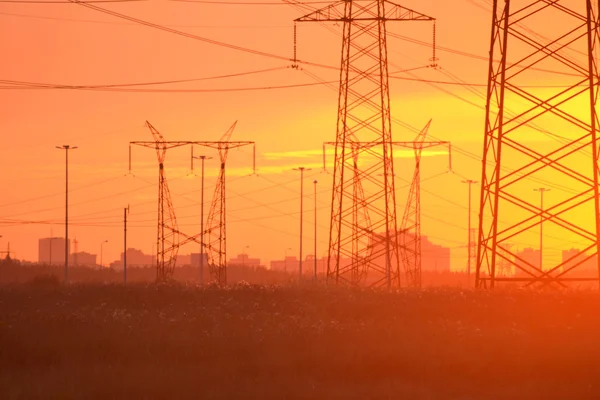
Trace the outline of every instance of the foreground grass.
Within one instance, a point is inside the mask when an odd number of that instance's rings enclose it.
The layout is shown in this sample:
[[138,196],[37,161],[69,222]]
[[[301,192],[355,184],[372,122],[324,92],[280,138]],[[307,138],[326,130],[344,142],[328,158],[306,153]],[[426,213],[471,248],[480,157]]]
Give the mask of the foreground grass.
[[273,398],[508,399],[600,399],[600,295],[595,293],[469,292],[450,290],[393,293],[312,288],[278,288],[241,286],[226,290],[180,286],[76,286],[49,288],[27,285],[0,287],[0,398],[74,398],[97,399],[122,398]]

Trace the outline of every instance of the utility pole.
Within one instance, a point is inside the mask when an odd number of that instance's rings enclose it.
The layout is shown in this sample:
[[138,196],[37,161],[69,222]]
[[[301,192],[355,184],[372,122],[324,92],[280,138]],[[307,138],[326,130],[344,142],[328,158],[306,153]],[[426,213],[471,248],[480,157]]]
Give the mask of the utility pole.
[[539,268],[542,272],[543,260],[543,227],[544,215],[543,217],[544,211],[544,193],[549,191],[552,189],[542,187],[533,190],[540,193],[540,226],[539,247],[540,251],[539,258]]
[[471,224],[472,202],[472,185],[479,182],[469,179],[466,180],[462,181],[462,183],[468,184],[468,250],[467,273],[467,279],[468,287],[470,287],[471,263],[471,256],[473,247],[471,231]]
[[196,157],[192,156],[192,170],[193,168],[193,159],[201,159],[201,220],[200,243],[200,259],[199,263],[200,283],[202,286],[204,283],[204,259],[203,255],[205,251],[204,246],[205,246],[204,237],[204,190],[205,168],[205,160],[213,158],[202,155]]
[[300,183],[300,232],[299,255],[299,281],[302,281],[303,255],[302,247],[303,237],[303,183],[304,171],[310,171],[311,169],[303,167],[292,169],[296,171],[300,171],[301,176]]
[[247,254],[246,249],[247,249],[251,246],[247,245],[242,249],[241,255],[242,259],[242,267],[245,267],[245,262],[248,257]]
[[[130,146],[134,145],[149,148],[156,150],[159,164],[159,189],[158,202],[157,249],[156,255],[157,263],[157,281],[166,281],[173,276],[178,251],[180,247],[190,242],[195,242],[200,244],[199,235],[189,236],[180,231],[178,227],[164,168],[165,155],[168,149],[191,145],[206,147],[218,150],[221,163],[220,171],[215,190],[215,194],[208,214],[207,223],[208,241],[204,246],[207,250],[208,264],[211,277],[220,285],[226,285],[227,280],[226,271],[226,208],[225,185],[225,164],[229,150],[256,144],[249,141],[233,141],[229,140],[236,126],[237,120],[222,137],[220,141],[166,141],[163,135],[159,132],[148,122],[145,123],[153,135],[154,141],[150,142],[139,141],[130,142]],[[256,149],[254,148],[253,157],[253,169],[255,172]],[[131,151],[129,167],[131,172]],[[184,241],[180,241],[180,236],[184,237]]]
[[103,269],[103,244],[108,242],[108,240],[103,240],[105,241],[101,242],[101,246],[100,259],[100,265]]
[[[329,236],[328,279],[337,284],[346,282],[357,285],[362,281],[360,271],[371,271],[370,286],[388,287],[400,285],[400,262],[394,169],[388,63],[387,28],[390,23],[406,21],[435,23],[433,18],[385,0],[361,1],[346,0],[334,2],[299,18],[293,22],[329,22],[342,24],[343,38],[342,43],[337,115],[336,141]],[[370,244],[372,237],[372,228],[384,231],[387,239],[384,243],[382,251],[371,251]],[[380,258],[385,256],[385,268],[380,265]],[[352,259],[349,264],[341,261],[348,258]]]
[[314,278],[315,284],[317,281],[317,185],[318,181],[314,179],[314,235]]
[[64,145],[62,146],[56,146],[57,149],[65,150],[66,171],[65,178],[65,214],[65,283],[69,282],[68,281],[68,264],[69,248],[68,225],[68,156],[69,150],[73,150],[79,148],[76,146]]
[[124,284],[128,283],[127,282],[127,216],[129,212],[129,204],[128,207],[124,208],[124,250],[123,257],[124,279]]
[[287,252],[288,250],[292,250],[292,248],[287,248],[284,253],[284,272],[288,273],[287,272]]

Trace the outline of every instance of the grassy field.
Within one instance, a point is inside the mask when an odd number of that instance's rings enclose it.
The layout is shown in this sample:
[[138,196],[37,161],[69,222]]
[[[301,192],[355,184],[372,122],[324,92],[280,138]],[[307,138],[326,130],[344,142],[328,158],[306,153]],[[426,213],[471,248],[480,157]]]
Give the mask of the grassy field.
[[170,399],[203,398],[268,399],[372,399],[600,399],[600,295],[592,292],[462,292],[456,289],[393,293],[302,287],[275,287],[240,285],[229,289],[144,285],[85,285],[57,286],[38,284],[0,286],[0,398],[105,399],[119,398]]

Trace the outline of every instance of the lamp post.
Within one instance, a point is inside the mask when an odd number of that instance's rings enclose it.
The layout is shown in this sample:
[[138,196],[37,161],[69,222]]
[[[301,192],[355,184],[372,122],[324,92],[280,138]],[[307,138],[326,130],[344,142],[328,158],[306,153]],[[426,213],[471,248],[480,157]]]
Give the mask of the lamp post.
[[64,145],[62,146],[56,146],[57,149],[65,150],[65,172],[66,170],[65,179],[65,283],[68,282],[68,264],[69,248],[68,225],[68,156],[69,150],[74,150],[78,148],[77,146]]
[[303,167],[293,169],[296,171],[300,171],[301,176],[300,183],[300,234],[299,243],[300,241],[299,248],[299,281],[303,280],[302,279],[302,267],[303,259],[302,261],[303,255],[302,249],[303,235],[303,180],[305,171],[310,171],[311,169]]
[[292,248],[287,248],[284,253],[284,272],[288,273],[287,272],[287,252],[288,250],[292,250]]
[[544,215],[543,217],[544,209],[544,193],[549,191],[552,189],[541,187],[533,190],[540,192],[540,230],[539,245],[540,249],[539,260],[539,268],[542,272],[543,258],[543,227]]
[[199,264],[200,284],[202,285],[204,282],[203,274],[204,270],[204,259],[203,255],[205,251],[204,234],[204,190],[205,168],[205,160],[213,158],[202,155],[197,157],[192,156],[192,160],[195,159],[201,159],[201,213],[200,220],[201,218],[200,241],[200,257]]
[[317,185],[318,181],[314,179],[314,235],[314,280],[316,283],[317,279]]
[[103,244],[108,242],[108,240],[103,240],[105,241],[101,242],[101,246],[100,259],[100,264],[101,268],[105,267],[103,265]]
[[471,238],[471,224],[472,202],[472,185],[479,182],[469,179],[461,182],[468,184],[468,250],[467,273],[467,286],[470,287],[471,265],[472,253],[473,249],[472,248],[473,244]]
[[245,253],[245,249],[247,249],[251,246],[247,245],[242,249],[241,257],[242,255],[242,267],[246,266],[245,265],[245,260],[247,257],[247,253]]
[[52,266],[52,241],[57,238],[56,237],[52,237],[48,239],[50,239],[49,246],[49,266]]

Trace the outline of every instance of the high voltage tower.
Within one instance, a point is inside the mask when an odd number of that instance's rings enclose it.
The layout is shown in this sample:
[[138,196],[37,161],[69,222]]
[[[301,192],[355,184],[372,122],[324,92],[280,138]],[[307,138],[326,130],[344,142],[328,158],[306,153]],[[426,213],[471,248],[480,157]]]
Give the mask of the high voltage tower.
[[219,150],[220,165],[219,174],[207,221],[207,228],[204,233],[208,233],[207,253],[208,257],[209,269],[212,279],[219,285],[227,285],[226,258],[226,169],[226,162],[229,150],[250,145],[254,146],[254,142],[233,142],[229,140],[237,123],[236,121],[231,127],[222,137],[219,142],[215,142],[211,144],[206,143],[203,145]]
[[[134,145],[156,149],[159,163],[158,217],[157,236],[157,281],[168,281],[173,275],[179,247],[190,242],[204,244],[209,256],[209,269],[213,280],[220,284],[226,284],[226,243],[225,228],[226,224],[225,193],[225,162],[227,150],[250,145],[254,146],[254,142],[245,141],[241,142],[234,142],[228,141],[237,123],[233,124],[220,141],[166,141],[161,133],[156,130],[150,123],[146,122],[155,140],[151,142],[138,141],[130,142],[129,163],[129,168],[131,172],[131,146]],[[220,173],[209,215],[209,228],[192,237],[179,231],[164,168],[164,162],[167,150],[188,145],[192,146],[196,145],[218,150],[221,157]],[[207,245],[200,237],[208,231],[211,239]],[[255,150],[253,151],[253,169],[255,172]],[[180,236],[184,237],[183,241],[178,240]]]
[[158,191],[158,213],[156,266],[157,270],[157,281],[165,281],[172,277],[174,271],[179,245],[179,233],[174,209],[164,167],[164,163],[167,150],[178,146],[166,141],[163,135],[159,132],[146,120],[146,126],[149,128],[154,140],[153,142],[142,142],[138,141],[130,142],[130,148],[129,169],[131,172],[131,145],[135,145],[150,148],[156,150],[159,166]]
[[[433,18],[385,0],[346,0],[337,2],[299,18],[295,22],[330,22],[343,23],[343,33],[332,203],[327,274],[328,279],[340,283],[356,283],[358,270],[372,271],[368,285],[389,288],[400,285],[400,261],[397,235],[398,227],[396,209],[391,124],[386,23],[392,21],[434,21]],[[383,255],[368,250],[374,233],[382,231],[385,236]],[[350,259],[350,265],[344,265],[343,256]],[[384,263],[376,259],[384,255]]]
[[[482,176],[476,282],[477,287],[495,287],[499,282],[516,281],[526,286],[565,286],[568,281],[599,281],[600,262],[598,258],[600,225],[598,116],[596,108],[599,94],[600,74],[598,67],[598,53],[600,42],[599,3],[586,0],[568,3],[564,1],[528,1],[494,0]],[[543,223],[562,239],[576,242],[582,247],[581,252],[564,261],[546,262],[543,269],[533,261],[521,258],[510,249],[509,242],[524,241],[524,236],[538,233]],[[532,191],[527,179],[544,184],[550,182],[561,190],[553,191],[552,204],[542,208],[535,197],[526,194]],[[518,274],[514,277],[504,276],[507,262]],[[551,78],[553,85],[540,89],[538,83]],[[587,273],[582,266],[592,263],[596,271]],[[543,141],[531,141],[543,134],[548,137]]]
[[424,142],[431,124],[431,119],[417,136],[414,142],[403,145],[404,147],[413,147],[415,155],[415,166],[407,203],[405,209],[399,234],[400,240],[400,254],[405,273],[408,287],[420,288],[422,284],[422,268],[421,261],[422,257],[421,244],[421,202],[420,198],[421,170],[421,161],[423,149],[446,145],[448,146],[449,160],[449,167],[451,170],[451,154],[449,142]]
[[[399,248],[407,286],[414,287],[421,287],[421,261],[420,184],[421,180],[420,167],[422,150],[439,146],[448,146],[449,167],[451,171],[451,150],[450,143],[444,141],[424,142],[431,123],[430,120],[414,141],[408,142],[393,141],[389,145],[414,150],[415,154],[415,168],[407,202],[400,230],[392,233],[393,239]],[[360,249],[355,243],[349,253],[345,255],[353,261],[345,264],[341,263],[333,273],[332,279],[357,286],[369,283],[368,277],[369,272],[381,275],[387,273],[386,264],[368,263],[363,260],[385,258],[387,235],[379,233],[372,228],[365,204],[359,204],[363,207],[353,207],[352,223],[364,232],[369,234],[361,236],[367,244]],[[359,179],[361,172],[355,159],[354,164],[354,198],[365,199]],[[350,146],[374,149],[380,147],[380,143],[370,143],[352,142]],[[337,142],[325,142],[323,150],[323,169],[326,170],[326,151],[325,146],[330,145],[336,146]],[[400,268],[398,264],[391,272],[400,282]]]

